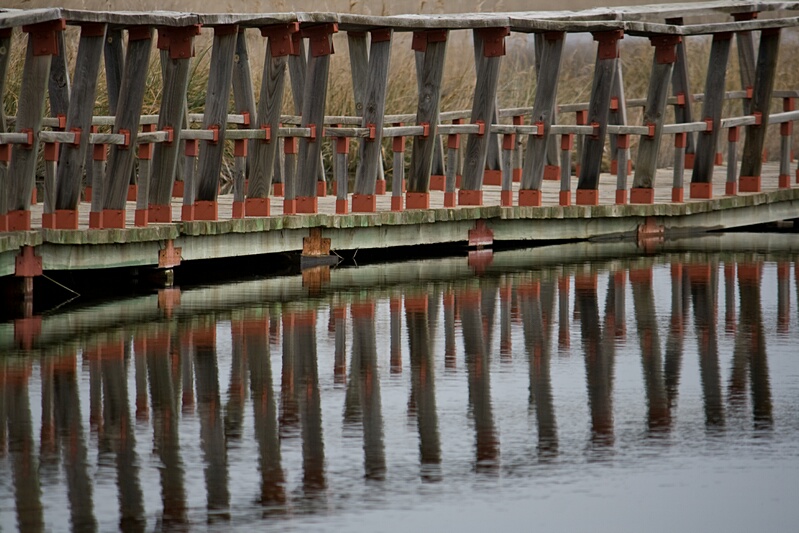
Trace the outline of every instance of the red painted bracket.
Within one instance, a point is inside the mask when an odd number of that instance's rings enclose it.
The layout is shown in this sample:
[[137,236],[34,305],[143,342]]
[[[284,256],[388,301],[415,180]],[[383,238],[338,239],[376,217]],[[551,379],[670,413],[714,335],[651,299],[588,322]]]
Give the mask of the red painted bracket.
[[617,112],[619,109],[619,98],[617,97],[611,97],[610,102],[610,110],[613,112]]
[[732,14],[733,18],[736,22],[739,21],[747,21],[756,19],[758,16],[758,11],[752,11],[750,12],[746,12],[734,13]]
[[655,59],[658,64],[671,64],[676,62],[676,45],[681,42],[681,37],[678,35],[660,35],[650,37],[650,44],[655,47]]
[[22,128],[19,133],[23,133],[27,135],[27,139],[26,142],[21,144],[22,147],[29,150],[33,148],[34,138],[34,134],[33,129],[27,128]]
[[107,156],[106,145],[102,143],[97,143],[93,145],[93,161],[107,161]]
[[702,133],[708,134],[712,132],[714,128],[714,122],[712,118],[705,118],[701,120],[705,123],[707,128],[705,132]]
[[124,140],[122,144],[117,146],[121,149],[129,149],[131,145],[131,134],[130,130],[126,129],[120,129],[117,133],[123,135]]
[[561,151],[571,151],[574,146],[574,134],[569,133],[567,134],[561,134]]
[[134,26],[127,28],[128,34],[128,41],[148,40],[152,38],[152,31],[150,26]]
[[238,26],[234,24],[224,24],[222,25],[214,26],[213,28],[215,36],[225,36],[234,35],[238,33]]
[[[392,151],[396,153],[404,153],[405,149],[405,139],[403,136],[393,137],[392,144]],[[401,127],[404,123],[394,123],[393,125],[396,127]]]
[[182,249],[174,247],[174,243],[172,239],[165,241],[164,247],[159,251],[158,264],[159,268],[172,268],[180,265],[181,259],[181,253]]
[[596,122],[593,122],[590,124],[593,129],[593,131],[590,135],[591,139],[598,140],[600,135],[600,124]]
[[170,145],[174,142],[174,129],[170,126],[165,126],[163,130],[167,135],[167,140],[166,138],[165,144]]
[[11,158],[11,144],[0,144],[0,162],[9,163]]
[[485,122],[482,120],[476,120],[474,124],[478,125],[478,130],[477,135],[482,137],[485,133]]
[[687,132],[680,132],[675,134],[674,147],[677,148],[687,148]]
[[576,124],[579,125],[585,125],[587,124],[588,116],[588,111],[586,110],[579,110],[575,112],[576,116]]
[[371,35],[371,43],[384,42],[390,42],[392,37],[393,31],[391,28],[378,28],[370,31]]
[[[341,154],[348,154],[350,150],[350,137],[336,137],[336,153]],[[396,138],[394,139],[395,143],[396,143]]]
[[[617,142],[617,149],[626,149],[630,148],[630,136],[627,134],[619,134],[616,136]],[[654,136],[654,132],[652,132],[651,136]]]
[[193,37],[200,34],[201,24],[196,24],[183,27],[163,27],[158,29],[158,49],[169,50],[170,59],[187,59],[194,56]]
[[338,23],[328,23],[301,29],[302,37],[307,37],[309,40],[310,52],[313,57],[319,57],[334,54],[334,49],[331,35],[338,32]]
[[375,140],[376,138],[376,126],[374,123],[370,123],[366,125],[369,133],[368,132],[368,137],[366,137],[366,141],[371,142]]
[[298,148],[297,141],[296,137],[285,137],[284,140],[284,154],[290,155],[294,155],[298,153]]
[[609,59],[615,59],[619,57],[619,52],[618,41],[624,38],[624,34],[623,30],[613,30],[609,31],[592,32],[594,40],[598,42],[598,59],[602,60]]
[[308,142],[315,142],[317,139],[317,125],[315,124],[308,124],[308,126],[307,126],[310,131],[310,135],[308,138]]
[[42,258],[35,255],[34,247],[30,246],[23,246],[22,249],[21,254],[15,258],[15,276],[22,277],[28,277],[41,276],[43,273]]
[[428,122],[423,122],[419,124],[423,128],[423,132],[421,135],[422,138],[428,138],[430,134],[430,123]]
[[261,27],[260,31],[263,37],[268,37],[272,57],[278,57],[290,55],[297,55],[299,51],[294,38],[295,33],[299,37],[299,23],[295,22],[293,23]]
[[446,42],[448,35],[448,30],[444,29],[437,30],[429,30],[417,31],[413,33],[412,44],[412,50],[420,52],[426,52],[428,44],[434,42]]
[[190,157],[197,157],[199,153],[199,144],[197,139],[187,139],[185,147],[185,156]]
[[755,119],[755,124],[753,125],[760,126],[763,124],[762,113],[762,112],[758,111],[754,111],[752,114]]
[[81,31],[81,37],[104,37],[106,30],[106,23],[80,23]]
[[247,157],[248,153],[247,146],[248,146],[247,139],[235,139],[234,144],[234,157]]
[[250,112],[245,110],[240,113],[242,115],[243,121],[243,125],[246,126],[250,126],[251,124],[251,117]]
[[654,138],[655,134],[656,126],[654,123],[648,123],[644,125],[647,127],[648,131],[646,136],[649,138]]
[[728,133],[728,141],[731,142],[738,142],[740,138],[740,127],[736,126],[732,127],[730,127]]
[[208,126],[208,130],[212,132],[213,138],[207,142],[211,144],[215,145],[219,143],[219,136],[220,126],[215,124]]
[[541,138],[545,137],[544,136],[545,130],[545,126],[543,122],[537,122],[534,124],[536,127],[536,131],[535,136]]
[[[55,142],[48,142],[44,144],[44,160],[51,162],[57,162],[59,158],[59,143]],[[0,156],[0,161],[4,160]]]
[[264,133],[264,138],[263,136],[262,142],[266,143],[270,143],[272,139],[271,130],[271,126],[267,124],[263,125],[261,125],[260,128]]
[[514,132],[509,134],[504,134],[502,140],[502,146],[503,150],[512,150],[515,148],[516,136]]
[[65,30],[66,26],[66,19],[59,19],[51,21],[23,26],[22,31],[29,34],[32,41],[33,56],[55,55],[59,55],[58,41],[56,37],[57,32]]
[[479,28],[474,30],[477,35],[483,40],[483,53],[484,57],[499,57],[504,56],[506,52],[505,43],[505,37],[509,35],[510,31],[509,27],[494,27],[492,28]]
[[676,105],[682,107],[686,106],[686,97],[684,92],[681,92],[675,95],[676,101]]

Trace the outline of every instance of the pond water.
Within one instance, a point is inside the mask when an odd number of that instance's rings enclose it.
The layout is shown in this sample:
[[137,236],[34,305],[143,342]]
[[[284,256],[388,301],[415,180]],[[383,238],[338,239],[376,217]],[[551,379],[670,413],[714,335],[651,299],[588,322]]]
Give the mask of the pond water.
[[651,252],[620,244],[584,244],[308,272],[302,275],[241,281],[76,307],[0,326],[0,531],[129,530],[431,531],[543,530],[552,531],[797,531],[799,477],[799,237],[787,235],[780,246],[748,246],[718,237]]

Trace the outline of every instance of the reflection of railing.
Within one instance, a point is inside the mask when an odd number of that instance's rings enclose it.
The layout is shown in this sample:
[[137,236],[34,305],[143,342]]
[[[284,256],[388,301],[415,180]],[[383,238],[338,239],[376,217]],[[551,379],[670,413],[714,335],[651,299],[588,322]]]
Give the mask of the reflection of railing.
[[[481,475],[502,469],[504,453],[514,457],[507,468],[520,468],[507,442],[523,443],[523,456],[530,456],[528,424],[514,424],[501,433],[496,398],[509,391],[492,388],[504,373],[495,365],[523,364],[530,378],[502,383],[529,394],[528,416],[535,417],[537,460],[547,461],[562,454],[567,440],[571,462],[585,432],[571,426],[576,416],[590,429],[588,455],[642,446],[647,437],[683,431],[676,425],[681,379],[694,365],[683,365],[684,353],[692,352],[694,336],[701,380],[702,413],[698,421],[682,410],[679,415],[712,431],[735,424],[750,392],[753,431],[746,415],[745,432],[771,431],[774,419],[765,335],[769,327],[761,309],[764,263],[751,259],[724,263],[724,314],[718,317],[721,274],[719,259],[694,257],[684,263],[673,261],[668,271],[644,256],[611,264],[589,264],[522,271],[335,294],[330,299],[296,300],[279,307],[268,302],[227,311],[168,317],[105,332],[88,341],[62,346],[39,357],[0,358],[0,409],[12,422],[0,435],[0,450],[11,458],[0,466],[12,470],[20,526],[35,527],[43,520],[41,495],[62,485],[62,477],[45,475],[63,462],[70,483],[65,483],[73,524],[93,525],[97,500],[108,495],[95,490],[90,457],[117,458],[102,467],[115,467],[120,517],[127,522],[147,521],[143,495],[160,487],[163,523],[189,522],[188,486],[194,469],[204,468],[208,520],[223,520],[241,509],[232,490],[237,468],[251,469],[252,454],[258,454],[260,492],[255,501],[273,513],[295,506],[309,510],[345,476],[349,493],[361,478],[391,482],[392,448],[408,440],[383,438],[389,428],[406,428],[409,420],[417,426],[419,475],[426,481],[446,481],[444,461],[452,428],[440,413],[451,408],[453,398],[441,391],[446,382],[462,376],[468,395],[459,390],[471,420],[457,431],[474,432],[474,452],[460,440],[454,448],[470,450],[445,458],[451,463],[465,458]],[[617,431],[616,412],[629,417],[629,405],[616,405],[616,366],[633,364],[628,352],[639,352],[646,406],[643,431]],[[559,349],[584,366],[587,397],[557,387],[550,374],[550,361]],[[323,436],[339,421],[323,421],[323,401],[344,403],[335,413],[348,433],[363,438],[363,445],[342,451]],[[777,264],[780,331],[790,339],[790,272],[789,260]],[[393,399],[402,373],[408,380],[407,413],[385,408],[384,384],[390,379]],[[557,408],[565,398],[589,403],[584,421],[578,407],[559,420]],[[41,428],[37,445],[29,398],[41,403]],[[523,427],[524,438],[507,440],[500,457],[500,439]],[[731,358],[719,350],[723,335],[730,335]],[[731,364],[729,385],[721,381],[721,364]],[[196,443],[187,444],[199,430],[201,457],[193,458]],[[347,453],[363,454],[363,473]],[[379,349],[378,339],[389,339],[392,351]],[[157,461],[133,460],[144,455],[152,450]],[[88,396],[88,417],[81,415],[82,400]],[[658,309],[670,309],[667,326]],[[222,389],[221,375],[229,376],[227,392]],[[328,339],[320,337],[326,316]],[[152,437],[152,446],[136,440]],[[303,475],[288,475],[295,466]],[[280,456],[287,447],[296,454]],[[254,416],[248,421],[249,399]],[[657,304],[669,298],[672,307]]]
[[[543,179],[561,180],[559,205],[572,204],[572,155],[577,157],[576,204],[595,205],[599,202],[599,177],[607,136],[610,141],[611,169],[617,176],[615,203],[654,204],[657,163],[663,134],[674,136],[675,154],[671,200],[683,202],[684,169],[693,168],[690,197],[710,199],[719,137],[726,130],[729,144],[726,194],[760,191],[766,126],[780,124],[781,142],[779,188],[791,187],[790,151],[796,88],[774,91],[780,33],[799,24],[784,2],[695,3],[678,12],[666,7],[657,12],[648,6],[607,11],[495,14],[434,17],[377,17],[331,13],[226,15],[98,13],[55,9],[0,12],[0,46],[8,52],[14,27],[29,35],[13,133],[0,132],[0,173],[9,177],[0,188],[0,230],[29,230],[39,145],[44,145],[43,228],[77,229],[81,195],[91,202],[90,228],[126,228],[126,201],[136,201],[135,226],[172,221],[172,193],[183,197],[182,220],[215,220],[219,217],[218,194],[226,142],[234,144],[233,218],[269,216],[271,196],[283,196],[282,214],[318,212],[317,197],[327,195],[326,178],[319,162],[324,138],[335,145],[334,168],[337,213],[377,211],[376,197],[389,189],[382,171],[382,140],[393,139],[392,210],[429,208],[431,189],[444,190],[444,207],[483,205],[483,186],[500,186],[502,206],[541,206]],[[534,34],[540,66],[533,108],[497,109],[496,98],[505,38],[512,32]],[[449,31],[470,30],[474,35],[477,77],[472,110],[439,112],[442,75]],[[565,35],[589,32],[598,43],[591,102],[558,105],[556,92]],[[385,107],[393,33],[412,32],[421,88],[416,115],[391,115]],[[325,117],[325,100],[334,32],[347,31],[358,117]],[[621,74],[619,41],[626,35],[647,37],[655,49],[647,98],[626,101]],[[194,40],[207,27],[214,35],[204,113],[186,115],[186,91]],[[706,86],[701,100],[689,90],[684,38],[713,37]],[[155,28],[162,67],[162,106],[157,116],[141,113]],[[267,40],[262,92],[258,104],[253,93],[245,32],[259,30]],[[80,41],[72,89],[57,80],[69,80],[62,50],[65,24],[80,26]],[[93,117],[99,66],[104,53],[112,116]],[[732,36],[737,38],[743,91],[724,92]],[[296,116],[280,116],[286,69],[290,74]],[[350,139],[359,140],[357,169],[351,197],[347,172]],[[721,117],[725,97],[743,100],[743,115]],[[684,24],[685,16],[734,17],[732,22]],[[628,184],[631,136],[639,138],[633,180]],[[627,124],[626,108],[643,107],[642,125]],[[576,125],[558,123],[556,113],[576,112]],[[406,181],[405,137],[413,139]],[[0,55],[0,74],[6,77],[10,53]],[[773,98],[783,99],[783,113],[770,113]],[[666,105],[674,106],[675,123],[665,124]],[[743,127],[747,130],[741,158],[736,147]],[[700,100],[703,106],[699,121],[690,107]],[[47,92],[53,118],[43,119]],[[233,88],[235,113],[228,113],[228,95]],[[773,18],[756,19],[758,11],[772,12]],[[753,31],[761,34],[756,58]]]

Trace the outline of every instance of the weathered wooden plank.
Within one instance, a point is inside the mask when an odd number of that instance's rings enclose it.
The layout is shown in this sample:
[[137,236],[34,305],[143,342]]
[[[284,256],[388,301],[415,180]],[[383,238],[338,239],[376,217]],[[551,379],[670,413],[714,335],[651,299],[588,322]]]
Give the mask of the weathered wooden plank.
[[[432,155],[431,175],[440,175],[444,174],[443,147],[443,139],[437,135],[433,142],[434,144]],[[422,90],[424,61],[425,53],[418,51],[415,54],[415,63],[417,79],[417,89],[420,94]],[[397,121],[404,122],[412,119],[412,117],[409,119],[405,117],[394,117],[391,121]],[[439,125],[444,120],[440,112],[436,121]]]
[[756,117],[760,116],[759,124],[751,125],[746,127],[746,136],[741,159],[740,190],[744,192],[759,192],[762,166],[762,154],[770,112],[771,100],[775,78],[780,38],[780,30],[761,31],[760,41],[751,107],[751,113]]
[[[293,98],[294,107],[296,115],[301,115],[303,107],[303,97],[305,90],[305,83],[308,69],[307,50],[304,37],[295,38],[294,47],[294,52],[289,58],[288,65],[290,76],[291,90]],[[320,163],[318,166],[318,172],[317,179],[321,181],[325,181],[323,162],[320,154]]]
[[369,75],[369,57],[366,32],[348,32],[347,34],[350,64],[355,110],[355,114],[359,117],[363,117],[364,105],[364,101],[367,89],[367,82]]
[[112,27],[107,30],[104,50],[105,68],[107,88],[109,103],[109,111],[111,115],[117,115],[119,97],[121,92],[123,74],[124,70],[124,49],[122,31],[120,28]]
[[[1,110],[5,110],[5,92],[7,77],[7,73],[11,55],[12,35],[11,30],[0,31],[0,133],[6,133],[7,127],[5,113]],[[8,162],[3,159],[0,162],[0,230],[6,230],[6,225],[5,216],[8,209],[9,184],[8,179]]]
[[[70,79],[68,67],[66,63],[66,53],[60,53],[52,58],[48,88],[48,92],[50,103],[50,115],[53,117],[61,116],[66,117],[69,108],[70,94]],[[66,51],[66,46],[64,32],[59,32],[56,34],[58,42],[58,47],[60,51]]]
[[[189,76],[190,56],[181,56],[176,48],[174,55],[168,50],[163,50],[161,55],[164,75],[164,84],[158,122],[158,130],[171,132],[172,142],[160,143],[155,145],[153,156],[148,213],[149,220],[155,222],[171,222],[171,197],[178,157],[182,154],[181,131],[185,119],[186,97]],[[186,45],[193,46],[195,32],[185,29],[181,38],[187,38]]]
[[[751,31],[742,31],[736,33],[736,39],[738,55],[739,71],[742,89],[749,90],[754,87],[755,77],[755,50],[754,37]],[[751,106],[751,98],[746,97],[742,101],[742,108],[743,114],[750,114]]]
[[699,195],[704,186],[698,186],[693,184],[708,184],[712,182],[713,169],[720,126],[723,101],[723,90],[725,86],[727,67],[731,42],[731,34],[720,34],[715,36],[711,48],[708,70],[706,81],[702,114],[703,120],[712,125],[712,129],[698,136],[692,176],[691,196]]
[[[308,58],[306,75],[302,101],[302,127],[314,126],[317,135],[313,138],[300,138],[299,145],[296,182],[297,207],[298,212],[316,212],[317,180],[320,175],[321,163],[321,141],[324,124],[324,115],[328,76],[330,63],[330,52],[320,54],[313,54]],[[326,33],[324,38],[317,35],[317,39],[328,39],[331,52],[332,33]],[[328,30],[318,29],[314,31],[321,33]]]
[[210,215],[200,208],[200,202],[216,202],[224,152],[225,133],[227,128],[228,103],[231,87],[233,70],[232,66],[235,53],[238,31],[236,27],[220,26],[214,28],[214,34],[209,75],[204,110],[203,129],[217,129],[218,139],[203,142],[199,155],[199,165],[195,204],[195,219],[216,219],[216,207]]
[[[618,40],[621,36],[613,32],[601,34],[596,34],[595,39],[599,41],[593,82],[588,112],[588,125],[595,125],[595,134],[585,136],[581,155],[580,174],[578,182],[577,203],[582,203],[581,191],[597,191],[608,121],[610,100],[614,78],[617,70],[618,52]],[[587,197],[586,203],[592,203],[596,199]]]
[[[624,126],[628,125],[627,114],[627,104],[624,87],[624,81],[622,69],[622,62],[619,60],[614,80],[611,98],[611,102],[615,101],[617,105],[615,111],[611,105],[611,112],[609,116],[609,126],[615,125]],[[617,159],[616,155],[618,148],[617,135],[610,135],[610,152],[612,155],[612,159]],[[627,156],[629,159],[629,149],[627,149]]]
[[543,178],[544,167],[547,162],[547,155],[549,140],[552,136],[549,130],[553,122],[553,111],[555,107],[564,38],[564,34],[549,34],[546,39],[542,38],[540,44],[541,58],[533,110],[530,117],[531,124],[542,127],[544,131],[528,137],[527,146],[527,155],[522,168],[521,189],[540,190]]
[[409,193],[428,193],[437,130],[444,62],[446,54],[447,34],[440,40],[426,43],[426,49],[423,53],[422,65],[419,77],[420,81],[416,119],[416,125],[427,125],[428,135],[414,136],[407,187]]
[[[643,125],[650,129],[649,134],[640,136],[635,171],[633,181],[633,188],[652,189],[657,169],[657,161],[663,130],[666,103],[675,59],[676,39],[661,41],[654,41],[655,48],[646,103],[643,116]],[[645,203],[653,203],[655,198],[652,190]],[[634,194],[631,200],[637,203],[638,199]]]
[[270,192],[271,180],[277,158],[279,143],[277,133],[280,123],[280,112],[282,107],[285,84],[285,74],[289,56],[283,55],[274,56],[272,49],[272,38],[267,39],[265,59],[257,113],[257,127],[270,131],[270,142],[256,140],[251,144],[252,152],[249,187],[247,195],[251,198],[267,198]]
[[[693,102],[693,98],[690,89],[688,70],[688,63],[685,42],[685,37],[677,44],[676,51],[676,60],[672,74],[672,93],[678,99],[678,103],[674,106],[675,122],[683,124],[693,122],[693,116],[692,110]],[[690,159],[692,165],[695,152],[695,135],[692,133],[688,133],[686,139],[685,153]],[[683,17],[670,18],[665,21],[670,24],[683,25]]]
[[[77,215],[75,211],[79,203],[84,170],[88,151],[92,114],[94,106],[99,71],[105,39],[106,25],[87,25],[82,27],[74,78],[66,124],[67,131],[79,130],[81,134],[79,143],[62,144],[60,153],[56,187],[56,227],[64,229],[77,229]],[[65,213],[62,221],[59,211],[72,211],[69,215]]]
[[[371,31],[371,39],[369,59],[369,74],[363,101],[363,118],[362,127],[374,130],[374,134],[360,143],[359,148],[359,164],[357,168],[354,190],[355,194],[362,195],[374,195],[377,180],[382,159],[382,134],[384,119],[392,36],[392,30],[380,30]],[[354,212],[356,199],[353,198],[353,210]]]
[[471,114],[471,123],[484,125],[484,134],[468,134],[464,160],[464,167],[462,187],[459,193],[459,205],[480,205],[482,201],[480,194],[474,194],[470,191],[481,191],[488,147],[491,137],[489,129],[494,114],[501,56],[486,57],[484,52],[486,44],[486,37],[475,30],[474,37],[475,54],[478,60],[476,71],[477,76]]
[[[246,114],[249,118],[250,122],[254,122],[256,118],[256,108],[253,87],[246,32],[243,28],[239,28],[236,44],[233,66],[233,75],[232,80],[234,105],[236,109],[236,114]],[[245,179],[249,175],[249,171],[252,166],[252,160],[254,156],[254,141],[248,141],[247,170],[245,174]],[[239,124],[239,129],[249,128],[250,124]]]
[[[129,32],[129,37],[118,99],[119,104],[113,131],[120,134],[123,130],[130,133],[130,146],[126,147],[115,145],[110,147],[106,178],[106,190],[103,202],[103,209],[116,210],[124,210],[128,191],[129,176],[133,174],[135,157],[134,149],[137,139],[151,53],[153,32],[151,28],[139,28]],[[150,184],[145,180],[140,180],[139,185],[142,194],[148,193]],[[145,204],[141,209],[147,209]]]

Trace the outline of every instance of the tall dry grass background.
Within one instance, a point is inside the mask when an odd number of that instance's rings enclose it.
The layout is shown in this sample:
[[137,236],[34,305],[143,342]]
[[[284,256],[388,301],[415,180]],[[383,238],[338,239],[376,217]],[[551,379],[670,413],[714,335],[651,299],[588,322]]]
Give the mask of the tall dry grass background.
[[[532,106],[537,88],[532,36],[515,34],[508,38],[507,49],[501,68],[498,98],[501,108]],[[441,111],[471,110],[475,81],[473,46],[470,32],[454,30],[448,47],[441,101]],[[588,34],[567,35],[562,63],[557,98],[558,104],[587,102],[590,97],[596,46]],[[397,33],[393,42],[387,99],[386,114],[415,113],[417,92],[414,54],[411,49],[409,33]],[[326,107],[326,115],[355,115],[346,33],[334,35],[336,53],[332,56]],[[626,98],[645,98],[648,88],[653,51],[647,39],[627,37],[622,41],[621,58]],[[197,42],[187,96],[189,113],[203,113],[211,45],[210,30],[204,30]],[[797,52],[797,31],[783,31],[775,89],[799,89],[799,56]],[[11,59],[4,100],[4,111],[8,117],[15,115],[24,60],[25,40],[22,34],[15,32],[10,52]],[[710,46],[709,38],[693,37],[686,41],[691,88],[694,93],[703,93]],[[143,112],[157,115],[161,100],[162,82],[157,50],[153,50]],[[247,35],[255,95],[258,99],[265,52],[265,39],[252,29]],[[727,76],[727,90],[740,90],[740,83],[737,50],[733,43]],[[109,114],[105,75],[102,67],[94,112],[98,115]],[[77,52],[78,29],[68,27],[66,57],[72,73]],[[666,136],[663,141],[659,166],[671,166],[673,137]],[[767,142],[768,152],[777,159],[779,145],[778,128],[772,126]],[[724,116],[742,115],[740,100],[725,103]],[[293,114],[293,103],[290,86],[287,82],[283,108],[284,113]],[[641,108],[631,108],[628,115],[629,124],[641,124]],[[331,169],[331,144],[325,143],[325,168]],[[574,115],[570,113],[558,116],[559,123],[574,124]],[[227,155],[223,180],[227,180],[232,164],[232,154]],[[701,119],[701,102],[694,105],[694,120]],[[674,121],[673,110],[669,107],[666,121]],[[781,110],[781,101],[774,100],[773,111]],[[235,112],[231,93],[230,110]],[[356,147],[354,142],[351,155],[355,155]],[[635,157],[635,142],[633,142],[633,162]],[[349,159],[354,168],[355,158]]]

